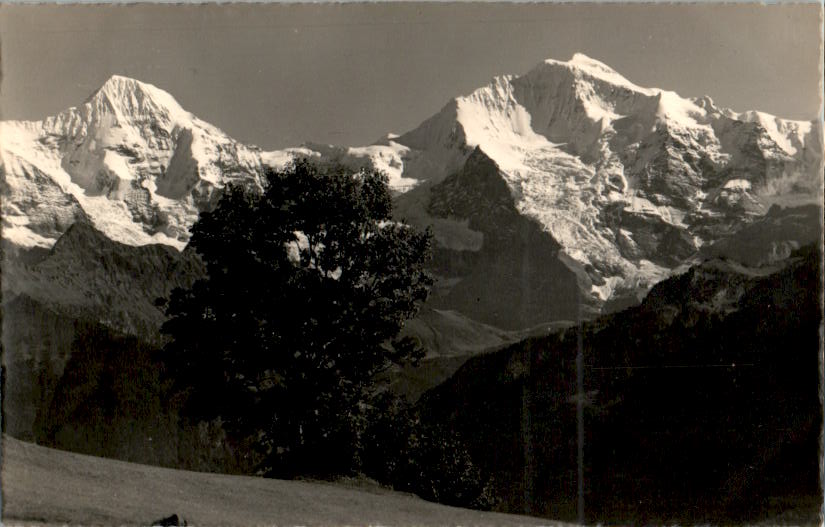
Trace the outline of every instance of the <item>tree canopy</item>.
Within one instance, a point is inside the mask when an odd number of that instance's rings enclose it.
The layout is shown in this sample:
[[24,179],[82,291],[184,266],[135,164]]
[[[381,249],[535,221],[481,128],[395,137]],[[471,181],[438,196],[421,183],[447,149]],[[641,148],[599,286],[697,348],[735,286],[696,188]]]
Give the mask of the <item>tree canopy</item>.
[[419,304],[426,298],[433,280],[423,266],[429,257],[432,235],[391,219],[392,205],[385,174],[367,170],[355,171],[340,166],[321,167],[306,160],[298,160],[279,171],[268,171],[263,189],[229,186],[214,211],[203,213],[192,228],[191,246],[202,256],[209,275],[187,290],[175,290],[166,309],[170,318],[163,328],[172,338],[164,353],[179,384],[186,391],[192,416],[208,419],[219,416],[233,432],[260,435],[272,473],[286,475],[300,464],[302,472],[336,471],[335,460],[348,455],[340,450],[358,440],[358,419],[377,375],[392,364],[419,358],[421,351],[411,341],[396,338],[405,321],[415,315]]

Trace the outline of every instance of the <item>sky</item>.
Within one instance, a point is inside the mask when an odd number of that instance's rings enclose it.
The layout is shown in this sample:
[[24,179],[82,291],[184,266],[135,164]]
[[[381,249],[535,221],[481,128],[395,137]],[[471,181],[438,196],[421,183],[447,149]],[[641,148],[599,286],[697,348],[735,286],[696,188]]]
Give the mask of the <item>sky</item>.
[[0,115],[4,119],[40,119],[81,103],[112,74],[126,75],[155,85],[171,93],[183,107],[237,139],[269,149],[297,146],[307,141],[353,146],[369,144],[389,133],[405,133],[439,110],[450,99],[484,85],[495,75],[524,73],[546,58],[567,60],[578,51],[606,63],[638,85],[674,90],[683,96],[710,95],[718,105],[740,111],[756,109],[787,118],[808,120],[820,115],[822,64],[820,40],[822,8],[819,4],[767,5],[680,4],[676,5],[564,4],[373,3],[365,4],[130,5],[126,6],[0,5]]

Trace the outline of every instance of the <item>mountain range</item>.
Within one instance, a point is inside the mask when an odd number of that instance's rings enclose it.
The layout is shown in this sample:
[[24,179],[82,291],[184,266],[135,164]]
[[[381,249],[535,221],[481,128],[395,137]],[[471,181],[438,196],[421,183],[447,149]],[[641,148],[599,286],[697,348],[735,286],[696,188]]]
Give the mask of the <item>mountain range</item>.
[[[578,53],[566,62],[547,60],[522,76],[500,76],[468,95],[457,97],[415,129],[360,148],[311,144],[270,153],[239,142],[183,109],[171,95],[152,85],[115,75],[81,105],[40,121],[5,121],[0,124],[4,239],[8,251],[15,254],[50,248],[76,222],[88,223],[113,241],[133,246],[163,244],[182,250],[199,212],[214,206],[224,185],[234,182],[260,186],[265,168],[278,168],[297,155],[386,171],[396,197],[396,216],[416,225],[432,225],[438,243],[433,268],[441,279],[431,305],[505,330],[520,330],[553,321],[576,320],[637,302],[653,284],[699,258],[711,247],[732,246],[723,240],[764,218],[772,205],[783,207],[821,203],[822,133],[818,121],[791,121],[754,111],[740,113],[717,107],[709,97],[689,99],[670,91],[637,86],[601,62]],[[755,258],[766,261],[805,242],[820,224],[816,217],[802,235],[789,228]]]

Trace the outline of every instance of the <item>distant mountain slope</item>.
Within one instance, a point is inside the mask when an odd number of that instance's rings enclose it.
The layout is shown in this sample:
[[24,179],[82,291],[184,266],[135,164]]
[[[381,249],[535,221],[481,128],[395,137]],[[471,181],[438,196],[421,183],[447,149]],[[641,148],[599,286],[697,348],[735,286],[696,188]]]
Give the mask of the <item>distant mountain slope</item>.
[[[523,512],[567,520],[577,518],[577,405],[582,404],[584,420],[584,484],[587,521],[606,524],[755,523],[787,514],[790,524],[815,524],[823,501],[819,481],[819,453],[822,410],[819,357],[822,316],[822,273],[820,248],[810,246],[795,252],[786,262],[753,269],[727,260],[712,260],[656,285],[641,305],[550,336],[529,339],[501,351],[470,359],[452,378],[424,396],[420,405],[427,416],[450,426],[469,441],[472,455],[496,481],[503,500],[498,510]],[[576,356],[583,350],[582,393],[577,391]]]
[[368,484],[291,481],[179,471],[100,458],[49,449],[3,436],[3,521],[5,525],[57,524],[96,525],[146,525],[176,513],[191,525],[249,526],[254,525],[412,525],[429,526],[458,525],[495,526],[564,525],[530,517],[481,512],[440,505]]
[[151,339],[157,339],[157,331],[165,316],[155,300],[165,300],[173,288],[187,286],[206,273],[196,254],[190,250],[180,252],[167,245],[157,244],[134,247],[110,239],[89,224],[79,222],[74,224],[58,239],[45,258],[32,264],[18,261],[13,258],[6,259],[3,269],[3,298],[5,304],[12,304],[17,296],[24,296],[66,316],[98,321],[118,330]]
[[700,253],[704,258],[723,257],[733,259],[752,266],[772,263],[786,258],[796,249],[804,245],[814,243],[821,244],[823,240],[823,210],[820,205],[812,204],[811,205],[785,208],[775,205],[762,217],[741,229],[710,244],[702,247]]

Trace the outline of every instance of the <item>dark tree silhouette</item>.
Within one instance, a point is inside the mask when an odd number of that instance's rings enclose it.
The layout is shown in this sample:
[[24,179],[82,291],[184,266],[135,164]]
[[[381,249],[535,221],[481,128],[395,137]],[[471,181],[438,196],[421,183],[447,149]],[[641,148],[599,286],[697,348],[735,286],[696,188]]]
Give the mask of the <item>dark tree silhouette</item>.
[[321,167],[300,159],[281,171],[268,173],[263,191],[230,186],[214,211],[203,214],[193,228],[190,245],[202,255],[209,275],[186,290],[176,290],[170,299],[164,331],[173,337],[165,352],[178,384],[188,392],[188,411],[193,418],[222,418],[232,433],[259,435],[268,461],[265,471],[278,476],[341,473],[353,469],[367,397],[374,388],[376,376],[392,364],[420,358],[421,350],[414,342],[396,338],[405,321],[413,316],[428,293],[433,280],[423,267],[430,253],[431,235],[391,219],[391,199],[384,175],[373,171],[354,172],[343,167]]

